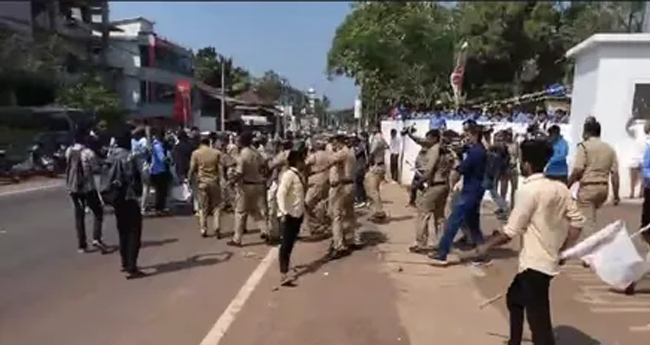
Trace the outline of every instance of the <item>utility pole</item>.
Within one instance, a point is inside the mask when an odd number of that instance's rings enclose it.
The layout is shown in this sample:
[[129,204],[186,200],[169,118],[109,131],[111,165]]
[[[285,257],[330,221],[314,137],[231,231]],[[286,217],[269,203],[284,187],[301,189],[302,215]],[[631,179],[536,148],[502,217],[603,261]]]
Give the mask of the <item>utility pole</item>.
[[223,56],[220,56],[221,68],[221,106],[220,111],[221,113],[220,118],[221,122],[220,125],[220,129],[221,131],[225,131],[225,119],[226,113],[225,115],[226,107],[226,91],[225,79],[226,81],[225,74],[225,60]]

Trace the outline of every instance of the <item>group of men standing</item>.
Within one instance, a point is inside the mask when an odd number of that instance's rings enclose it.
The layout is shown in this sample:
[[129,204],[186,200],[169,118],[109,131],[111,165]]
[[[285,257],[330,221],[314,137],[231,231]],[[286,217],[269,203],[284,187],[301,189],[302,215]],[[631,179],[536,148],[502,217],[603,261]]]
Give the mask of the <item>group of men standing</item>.
[[[261,135],[256,137],[249,132],[240,133],[228,146],[223,138],[204,136],[201,140],[201,145],[192,153],[187,178],[194,187],[198,203],[198,217],[202,236],[207,237],[209,216],[213,216],[216,235],[221,238],[220,219],[226,195],[230,185],[234,194],[235,231],[233,236],[226,244],[241,247],[249,216],[260,223],[260,235],[266,243],[272,245],[279,242],[280,234],[276,193],[280,176],[289,169],[288,155],[293,151],[304,152],[304,163],[301,168],[306,181],[305,210],[305,220],[302,224],[302,229],[312,240],[332,236],[331,255],[336,258],[347,254],[349,250],[363,245],[356,229],[355,200],[359,193],[359,172],[364,171],[362,189],[369,199],[371,212],[370,219],[376,221],[386,220],[386,214],[383,210],[379,190],[380,185],[385,178],[385,155],[388,145],[378,130],[370,142],[346,135],[321,136],[308,141],[296,138],[291,132],[283,139],[269,141]],[[360,147],[364,150],[363,159],[358,160]]]

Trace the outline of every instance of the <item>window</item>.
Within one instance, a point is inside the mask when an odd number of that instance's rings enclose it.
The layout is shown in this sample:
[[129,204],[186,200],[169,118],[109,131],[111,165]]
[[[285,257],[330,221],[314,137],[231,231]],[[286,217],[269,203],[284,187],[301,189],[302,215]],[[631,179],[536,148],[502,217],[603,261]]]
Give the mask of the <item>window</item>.
[[633,102],[631,111],[633,118],[638,119],[650,119],[650,84],[635,84]]
[[149,47],[147,46],[141,45],[139,46],[140,60],[140,66],[143,67],[151,67],[149,63]]
[[147,103],[149,99],[147,83],[146,81],[140,81],[140,97],[139,102],[142,103]]

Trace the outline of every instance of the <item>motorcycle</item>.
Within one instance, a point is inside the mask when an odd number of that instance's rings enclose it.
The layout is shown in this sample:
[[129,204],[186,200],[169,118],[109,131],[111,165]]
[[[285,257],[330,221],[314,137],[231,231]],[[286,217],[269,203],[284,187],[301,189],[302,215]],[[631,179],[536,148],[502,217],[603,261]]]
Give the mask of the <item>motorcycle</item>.
[[30,150],[27,158],[23,161],[13,166],[11,169],[13,173],[20,177],[38,175],[43,175],[51,177],[56,177],[57,175],[55,168],[55,161],[53,157],[49,157],[40,153],[40,149],[38,145],[34,145]]
[[7,179],[12,183],[18,183],[21,179],[16,175],[12,169],[11,164],[7,159],[5,150],[0,150],[0,178]]

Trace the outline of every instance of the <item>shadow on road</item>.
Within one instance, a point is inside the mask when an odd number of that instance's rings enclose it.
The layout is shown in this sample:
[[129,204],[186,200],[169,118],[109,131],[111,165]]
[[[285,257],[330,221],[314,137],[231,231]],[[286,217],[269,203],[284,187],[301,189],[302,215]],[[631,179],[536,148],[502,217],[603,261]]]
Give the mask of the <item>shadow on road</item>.
[[166,238],[168,239],[154,240],[148,240],[142,241],[142,248],[164,246],[164,245],[173,243],[178,242],[178,238]]
[[556,336],[556,345],[598,345],[602,343],[587,334],[571,326],[561,325],[556,327],[555,327],[554,331]]
[[361,239],[365,247],[373,247],[383,243],[387,242],[388,238],[385,234],[379,231],[375,230],[365,230],[360,233]]
[[177,261],[173,261],[145,267],[141,267],[144,269],[153,269],[154,271],[151,275],[157,275],[166,273],[170,273],[182,270],[214,265],[227,261],[233,256],[233,252],[226,251],[222,252],[199,254],[191,256],[184,260]]
[[517,251],[507,248],[494,248],[489,251],[488,255],[489,255],[491,259],[495,260],[514,258],[512,257],[517,257],[519,253]]
[[309,263],[300,265],[296,265],[293,269],[295,274],[296,279],[302,276],[309,274],[315,273],[319,270],[326,264],[331,261],[329,254],[330,253],[326,253],[326,254]]
[[409,220],[413,219],[415,217],[412,215],[403,215],[405,216],[390,217],[388,221],[389,222],[397,222]]

